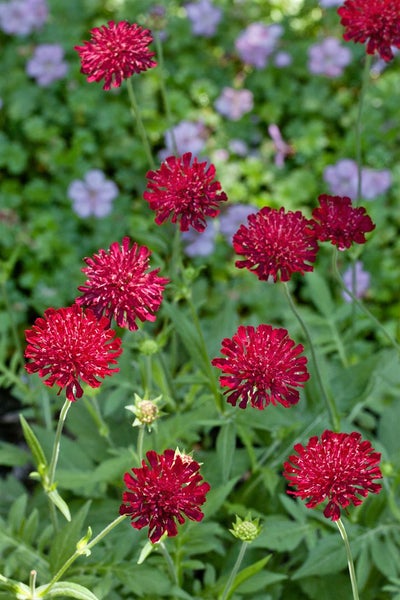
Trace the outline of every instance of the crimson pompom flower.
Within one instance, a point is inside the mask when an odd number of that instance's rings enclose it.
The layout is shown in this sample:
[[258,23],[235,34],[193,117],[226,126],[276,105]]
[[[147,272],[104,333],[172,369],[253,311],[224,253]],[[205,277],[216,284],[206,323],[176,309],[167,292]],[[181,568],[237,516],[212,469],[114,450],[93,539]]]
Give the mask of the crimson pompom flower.
[[114,318],[118,326],[134,330],[139,329],[135,319],[143,321],[156,321],[155,313],[161,305],[164,287],[170,280],[158,276],[159,268],[146,273],[149,266],[149,259],[151,252],[148,248],[134,243],[130,249],[130,237],[124,237],[121,246],[116,242],[112,243],[108,252],[101,248],[93,257],[84,259],[88,267],[81,269],[87,275],[87,280],[84,285],[77,288],[84,294],[76,299],[77,304],[91,308],[98,317],[105,316],[109,318]]
[[81,73],[88,75],[87,81],[91,82],[105,80],[103,90],[108,90],[112,87],[120,87],[123,80],[129,78],[135,73],[139,73],[156,66],[156,62],[152,60],[155,53],[150,51],[148,47],[153,40],[150,30],[144,29],[135,23],[131,24],[126,21],[119,22],[109,21],[108,24],[91,30],[91,41],[85,41],[83,46],[75,46],[74,48],[79,54],[81,61]]
[[123,503],[120,507],[120,515],[130,515],[132,525],[136,530],[149,526],[148,537],[152,543],[158,542],[165,531],[169,537],[177,535],[178,531],[176,522],[183,524],[186,518],[195,521],[200,521],[205,517],[199,507],[206,501],[206,494],[210,488],[209,484],[205,482],[199,472],[200,464],[187,455],[178,452],[167,448],[162,455],[150,450],[146,455],[148,464],[143,459],[141,468],[133,468],[131,473],[124,474],[124,481],[128,489],[122,496]]
[[216,217],[220,211],[218,207],[219,203],[227,200],[226,194],[222,191],[220,182],[214,180],[216,173],[215,166],[206,162],[198,162],[197,158],[192,158],[192,154],[188,152],[179,157],[171,156],[166,159],[157,171],[149,171],[146,176],[148,180],[147,188],[143,195],[144,199],[149,203],[150,208],[156,212],[155,222],[160,225],[171,217],[172,223],[180,222],[180,231],[188,231],[190,226],[199,232],[203,232],[206,227],[206,217]]
[[37,318],[32,328],[24,333],[28,343],[25,353],[25,358],[33,360],[25,365],[27,372],[31,374],[37,372],[44,380],[44,384],[51,387],[55,384],[60,387],[59,393],[65,387],[67,400],[74,401],[83,396],[83,390],[79,382],[80,379],[93,388],[99,387],[101,383],[98,378],[102,378],[120,370],[109,366],[117,363],[116,359],[122,352],[120,339],[115,337],[115,332],[109,328],[109,320],[105,318],[98,319],[91,309],[84,311],[75,303],[72,307],[56,309],[50,308],[45,311],[44,317]]
[[294,272],[298,272],[302,274],[307,271],[312,271],[318,249],[318,245],[309,220],[304,217],[300,211],[286,211],[282,206],[279,210],[264,206],[259,212],[248,216],[248,225],[241,225],[233,238],[233,246],[237,254],[247,257],[235,263],[238,268],[246,268],[255,273],[260,280],[267,280],[270,276],[275,280],[288,281]]
[[360,244],[366,243],[365,233],[373,230],[375,226],[363,207],[353,207],[351,199],[347,197],[324,195],[320,195],[318,199],[320,206],[314,209],[312,213],[312,226],[319,241],[329,241],[340,250],[349,249],[353,242]]
[[337,433],[327,430],[322,433],[320,441],[317,436],[310,438],[306,447],[300,444],[293,446],[298,455],[292,455],[284,465],[284,476],[292,487],[296,487],[296,491],[290,490],[286,493],[308,500],[305,505],[309,508],[313,508],[328,499],[328,503],[324,511],[324,516],[336,522],[340,517],[341,508],[346,509],[351,503],[355,506],[360,505],[369,492],[377,494],[381,489],[381,485],[373,482],[373,480],[382,478],[379,463],[381,455],[373,449],[370,442],[362,439],[362,435],[357,432],[348,433]]
[[300,344],[296,345],[294,341],[290,338],[286,329],[273,327],[269,325],[261,324],[256,329],[251,326],[239,326],[237,332],[232,339],[226,337],[222,342],[221,352],[227,358],[216,358],[211,361],[214,366],[222,370],[223,374],[220,378],[220,384],[229,388],[226,392],[228,402],[235,406],[240,399],[239,407],[245,409],[248,403],[261,410],[270,404],[275,405],[279,403],[288,408],[299,401],[299,392],[294,388],[301,387],[310,378],[307,369],[307,357],[299,356],[305,348]]
[[341,18],[341,23],[345,28],[345,32],[342,37],[347,41],[353,40],[354,42],[363,43],[367,42],[366,50],[368,54],[373,54],[377,51],[383,60],[388,62],[394,57],[391,45],[400,49],[400,0],[345,0],[344,4],[337,11]]

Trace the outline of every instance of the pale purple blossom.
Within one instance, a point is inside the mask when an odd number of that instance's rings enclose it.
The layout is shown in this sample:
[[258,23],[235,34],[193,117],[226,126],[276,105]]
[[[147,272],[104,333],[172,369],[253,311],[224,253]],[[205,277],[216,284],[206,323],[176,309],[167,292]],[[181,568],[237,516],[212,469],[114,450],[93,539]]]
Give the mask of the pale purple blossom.
[[292,57],[288,52],[284,51],[279,51],[274,55],[273,60],[274,65],[279,68],[284,68],[291,65],[292,61]]
[[253,107],[253,96],[252,92],[246,89],[242,89],[240,90],[229,87],[224,87],[221,94],[214,103],[215,107],[219,113],[231,120],[236,121],[240,119],[245,114],[251,111]]
[[[355,199],[357,195],[357,184],[358,180],[357,163],[350,159],[341,159],[334,165],[327,166],[324,171],[323,177],[329,188],[331,194],[341,196],[346,196]],[[361,173],[361,195],[363,199],[371,200],[387,191],[391,184],[391,173],[387,170],[380,170],[368,168],[362,168]]]
[[64,59],[64,51],[62,47],[57,44],[42,44],[35,48],[32,58],[27,62],[26,71],[29,76],[35,79],[38,85],[42,87],[46,87],[59,79],[63,78],[67,74],[68,66]]
[[192,31],[195,35],[207,37],[212,37],[215,33],[218,25],[222,17],[222,10],[211,3],[210,0],[200,0],[197,2],[190,3],[185,6],[187,15],[190,21],[191,21]]
[[83,180],[74,180],[70,185],[67,192],[68,197],[73,201],[73,209],[77,215],[83,218],[93,215],[98,218],[107,216],[112,211],[112,202],[117,196],[119,192],[118,188],[114,182],[106,179],[105,174],[100,170],[94,169],[87,172]]
[[230,152],[239,156],[243,157],[249,154],[249,150],[248,146],[245,141],[240,139],[234,138],[229,141],[228,148]]
[[346,46],[342,45],[338,39],[334,37],[326,37],[321,43],[310,46],[308,50],[308,68],[312,74],[323,75],[332,78],[338,77],[342,74],[345,67],[351,62],[352,56],[351,52]]
[[245,224],[248,216],[258,211],[258,208],[251,205],[247,205],[238,203],[229,206],[221,213],[219,218],[220,232],[232,246],[232,238],[239,228],[241,224]]
[[278,42],[283,32],[283,28],[279,25],[275,24],[267,26],[260,22],[256,22],[249,25],[238,37],[235,42],[236,49],[242,61],[259,69],[265,68],[268,59],[275,50]]
[[10,0],[12,1],[0,3],[0,30],[7,34],[23,36],[28,35],[34,31],[40,29],[44,24],[48,17],[48,8],[46,0]]
[[271,124],[268,128],[269,135],[273,141],[275,150],[275,165],[280,168],[282,168],[286,157],[291,155],[295,152],[292,146],[283,140],[279,127],[275,124]]
[[325,8],[334,7],[338,6],[343,3],[343,0],[320,0],[320,3],[321,7]]
[[164,160],[168,156],[177,152],[178,155],[182,155],[188,152],[192,153],[193,157],[200,154],[206,145],[207,133],[205,125],[199,121],[193,122],[184,120],[170,130],[166,130],[165,137],[166,148],[159,153],[160,160]]
[[[370,285],[370,273],[363,269],[363,263],[360,261],[356,261],[354,274],[355,278],[353,283],[353,270],[351,266],[347,269],[343,275],[343,281],[345,285],[357,298],[361,298],[365,296],[369,289]],[[347,292],[343,290],[342,292],[342,296],[346,302],[351,302],[351,297]]]
[[186,232],[182,232],[181,236],[184,244],[184,251],[187,256],[192,257],[201,256],[205,257],[213,253],[215,245],[216,229],[215,219],[207,219],[207,224],[205,230],[201,232],[199,232],[192,228]]

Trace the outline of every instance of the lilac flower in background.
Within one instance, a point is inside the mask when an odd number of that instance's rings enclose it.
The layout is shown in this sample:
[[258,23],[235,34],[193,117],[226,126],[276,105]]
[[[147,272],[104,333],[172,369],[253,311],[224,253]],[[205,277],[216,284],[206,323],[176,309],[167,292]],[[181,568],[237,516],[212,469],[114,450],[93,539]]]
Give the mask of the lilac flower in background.
[[236,49],[241,59],[246,63],[260,69],[266,66],[268,59],[275,50],[278,42],[283,32],[283,28],[279,25],[275,24],[267,26],[262,23],[256,22],[248,26],[238,37],[235,42]]
[[184,244],[184,251],[187,256],[192,257],[201,256],[205,257],[213,253],[215,245],[216,229],[215,220],[211,219],[207,219],[207,224],[205,230],[201,232],[199,232],[192,228],[186,232],[182,232],[181,236]]
[[284,68],[291,65],[292,61],[292,56],[287,52],[283,51],[279,51],[274,55],[273,60],[274,65],[279,68]]
[[[378,58],[376,58],[374,63],[372,64],[371,69],[371,74],[376,77],[380,75],[386,68],[389,64],[388,62],[379,57],[379,55],[378,54]],[[390,47],[392,53],[395,57],[398,53],[399,55],[400,50],[394,46]]]
[[248,146],[245,141],[236,138],[229,141],[228,148],[230,152],[237,155],[242,157],[246,156],[249,152],[249,150]]
[[[324,171],[323,177],[329,188],[331,194],[341,196],[347,196],[353,199],[357,197],[357,184],[358,178],[356,162],[350,159],[341,159],[334,165],[327,166]],[[387,170],[379,170],[368,168],[363,168],[361,174],[362,181],[361,184],[361,197],[367,200],[371,200],[387,191],[391,184],[391,173]]]
[[202,122],[192,122],[184,120],[170,130],[166,130],[165,138],[166,148],[159,153],[160,160],[163,160],[175,152],[173,141],[175,139],[178,154],[182,155],[188,152],[192,153],[193,156],[198,156],[205,147],[207,134],[205,126]]
[[228,243],[232,245],[232,240],[233,236],[237,231],[241,225],[246,223],[247,217],[251,214],[255,213],[259,210],[254,206],[237,203],[239,204],[233,204],[225,209],[220,215],[219,221],[220,225],[220,231],[226,239]]
[[320,3],[321,7],[325,8],[334,7],[338,6],[343,3],[343,0],[320,0]]
[[104,174],[101,170],[94,169],[87,172],[83,181],[79,180],[74,180],[70,185],[67,192],[68,197],[73,201],[73,209],[77,215],[84,218],[93,215],[99,218],[104,217],[110,213],[112,209],[112,202],[119,193],[118,188],[114,182],[107,180]]
[[64,55],[64,51],[62,47],[57,44],[43,44],[36,47],[32,58],[27,62],[26,71],[29,76],[34,78],[39,86],[46,87],[55,81],[62,78],[66,75],[68,68],[67,63],[63,61]]
[[310,46],[308,50],[308,68],[312,74],[323,75],[333,78],[340,76],[347,65],[351,62],[352,56],[351,52],[347,47],[342,45],[338,39],[333,37],[326,37],[321,43]]
[[[365,296],[370,286],[370,273],[363,269],[363,263],[360,261],[355,261],[355,284],[353,288],[353,275],[351,266],[347,269],[343,275],[343,281],[345,285],[357,298],[361,298]],[[342,296],[346,302],[351,302],[351,298],[348,293],[343,290]]]
[[275,165],[280,168],[282,168],[286,157],[293,155],[294,151],[293,147],[283,140],[279,127],[275,124],[270,124],[268,129],[269,134],[274,143],[275,151]]
[[9,2],[0,3],[0,30],[7,34],[24,36],[29,34],[33,31],[42,28],[48,17],[48,8],[46,0],[12,0]]
[[196,35],[207,37],[213,36],[222,17],[222,10],[216,7],[208,0],[200,0],[197,2],[190,3],[185,6],[188,18],[191,22],[192,32]]
[[221,94],[215,102],[215,107],[219,113],[231,120],[236,121],[240,119],[245,114],[252,110],[253,106],[253,95],[251,91],[244,89],[238,90],[228,87],[224,87]]

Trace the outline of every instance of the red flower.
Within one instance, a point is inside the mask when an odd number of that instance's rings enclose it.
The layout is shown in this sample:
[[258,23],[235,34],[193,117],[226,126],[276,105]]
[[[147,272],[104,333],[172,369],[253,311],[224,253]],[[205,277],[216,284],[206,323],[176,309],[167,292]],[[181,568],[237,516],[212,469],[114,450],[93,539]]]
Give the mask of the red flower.
[[372,481],[383,477],[379,468],[380,454],[373,449],[370,442],[362,439],[359,433],[337,433],[327,430],[321,435],[321,441],[317,436],[311,437],[306,447],[296,443],[294,449],[298,454],[289,457],[289,461],[284,464],[284,476],[297,491],[289,491],[287,493],[309,501],[305,504],[309,508],[313,508],[327,499],[329,501],[324,511],[324,516],[336,522],[340,517],[340,510],[352,504],[356,506],[362,503],[362,498],[367,497],[368,492],[378,493],[382,486]]
[[59,385],[60,389],[66,388],[66,396],[68,400],[73,401],[82,396],[83,392],[79,380],[86,382],[91,388],[98,388],[101,384],[98,378],[103,378],[119,370],[118,368],[110,368],[109,365],[117,363],[116,359],[122,352],[120,338],[114,338],[115,332],[109,328],[109,321],[105,317],[99,320],[91,310],[83,311],[77,304],[70,307],[57,309],[50,308],[45,311],[43,318],[36,319],[32,329],[25,332],[28,344],[25,353],[25,357],[34,361],[25,365],[27,372],[32,373],[38,372],[40,377],[48,377],[44,382],[47,386]]
[[194,521],[201,521],[204,516],[199,507],[206,501],[205,495],[210,489],[209,483],[204,482],[199,472],[200,465],[189,456],[182,455],[176,451],[168,449],[161,455],[149,450],[146,455],[149,465],[143,459],[141,468],[132,468],[133,476],[129,473],[124,474],[124,481],[128,489],[122,496],[123,503],[120,507],[120,515],[126,514],[130,516],[132,525],[136,530],[149,526],[148,537],[152,543],[157,542],[166,531],[168,536],[176,536],[178,532],[176,522],[183,524],[185,520],[184,516]]
[[350,198],[346,197],[324,195],[320,195],[318,199],[320,207],[314,209],[312,215],[314,220],[312,224],[316,237],[321,241],[329,241],[340,249],[350,248],[353,242],[361,244],[366,242],[365,233],[373,230],[375,226],[363,207],[354,208]]
[[290,211],[286,212],[283,207],[278,210],[268,207],[264,207],[257,213],[248,216],[248,226],[242,225],[233,237],[233,245],[237,254],[246,256],[246,260],[240,260],[235,263],[238,268],[247,268],[255,273],[260,280],[267,280],[271,275],[276,283],[279,276],[282,281],[288,281],[294,272],[313,271],[312,264],[315,260],[318,249],[318,245],[314,234],[310,226],[311,222],[304,217],[300,211],[294,212]]
[[226,194],[221,189],[221,184],[214,180],[216,172],[214,165],[207,166],[206,162],[199,163],[195,157],[192,161],[192,153],[186,153],[181,157],[169,156],[157,171],[151,171],[147,173],[148,184],[143,196],[149,203],[150,208],[156,212],[155,223],[160,224],[164,222],[172,215],[172,223],[179,221],[181,231],[188,231],[190,225],[200,233],[206,228],[206,217],[214,217],[219,214],[218,203],[227,200]]
[[155,313],[161,304],[164,287],[169,280],[157,276],[159,269],[145,273],[149,265],[150,250],[144,246],[139,247],[135,242],[130,249],[130,237],[124,237],[121,247],[117,242],[112,243],[108,252],[102,249],[91,258],[84,258],[88,267],[82,269],[88,278],[84,285],[77,288],[84,294],[76,299],[77,303],[91,308],[98,317],[104,314],[108,319],[114,317],[119,327],[127,327],[131,330],[138,329],[136,319],[152,321],[156,320]]
[[150,30],[142,28],[136,24],[131,24],[126,21],[122,21],[116,24],[110,20],[108,24],[91,30],[91,41],[85,41],[83,46],[75,46],[74,49],[79,53],[81,61],[81,72],[87,75],[88,82],[104,80],[103,90],[108,90],[112,87],[120,87],[123,80],[128,78],[134,74],[155,67],[157,63],[152,60],[155,53],[149,51],[148,46],[153,40]]
[[374,54],[376,50],[383,60],[390,61],[393,57],[391,46],[400,47],[400,0],[345,0],[344,4],[337,11],[341,18],[341,23],[345,28],[345,32],[342,37],[347,41],[354,40],[354,42],[364,43],[367,42],[367,46],[366,50],[368,54]]
[[229,387],[227,401],[234,406],[240,398],[239,407],[245,409],[249,401],[252,406],[262,410],[271,403],[275,405],[279,403],[286,407],[296,404],[299,400],[299,392],[294,388],[303,387],[303,383],[309,379],[307,368],[307,357],[298,355],[305,349],[301,344],[296,346],[294,341],[289,337],[286,329],[261,324],[255,329],[251,326],[240,326],[232,339],[225,338],[222,343],[221,353],[228,358],[216,358],[212,360],[212,364],[227,374],[220,377],[220,385]]

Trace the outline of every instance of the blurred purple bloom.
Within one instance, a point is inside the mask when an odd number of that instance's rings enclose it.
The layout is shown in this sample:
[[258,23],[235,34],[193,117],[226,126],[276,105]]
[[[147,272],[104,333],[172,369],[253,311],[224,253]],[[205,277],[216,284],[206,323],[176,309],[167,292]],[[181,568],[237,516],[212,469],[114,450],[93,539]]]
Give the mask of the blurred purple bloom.
[[275,165],[280,168],[284,166],[285,157],[293,155],[294,151],[293,147],[284,141],[279,128],[276,124],[272,124],[268,126],[268,131],[271,138],[273,140],[276,154],[275,155]]
[[343,3],[343,0],[320,0],[320,3],[321,7],[325,8],[334,7],[338,6]]
[[243,115],[252,110],[253,106],[253,96],[252,92],[246,89],[237,90],[229,87],[224,87],[221,94],[215,102],[215,107],[219,113],[231,120],[236,121],[240,119]]
[[337,38],[331,37],[326,37],[321,43],[312,45],[308,50],[308,68],[312,74],[323,75],[333,78],[340,76],[345,68],[351,61],[352,56],[350,51],[347,47],[343,46]]
[[222,10],[216,7],[208,0],[200,0],[197,2],[190,3],[185,6],[187,14],[192,26],[192,32],[196,35],[208,37],[213,36],[222,17]]
[[279,25],[275,24],[267,26],[262,23],[256,22],[248,26],[237,38],[235,44],[236,49],[241,59],[246,63],[260,69],[265,67],[270,56],[275,50],[277,43],[283,32],[283,28]]
[[[371,74],[376,77],[380,75],[386,68],[389,64],[388,62],[382,59],[381,59],[378,54],[378,57],[372,65],[371,68]],[[400,49],[395,47],[396,46],[391,46],[391,51],[395,57],[400,51]]]
[[[355,261],[355,283],[354,288],[352,279],[353,277],[352,270],[351,266],[347,269],[343,275],[343,281],[346,287],[358,298],[364,297],[368,290],[370,286],[370,276],[369,272],[363,270],[363,263],[360,261]],[[342,292],[342,296],[346,302],[351,302],[351,298],[348,293],[343,290]]]
[[159,153],[161,160],[174,153],[174,148],[173,139],[174,137],[177,148],[177,153],[180,155],[190,152],[193,156],[197,156],[205,147],[207,134],[205,126],[202,122],[192,122],[184,120],[170,130],[166,130],[165,137],[166,148]]
[[84,218],[93,215],[99,218],[106,216],[112,211],[112,202],[119,192],[118,188],[114,182],[107,180],[104,174],[101,170],[94,169],[87,172],[83,181],[79,180],[74,180],[70,185],[67,192],[68,197],[73,201],[73,209],[77,215]]
[[275,66],[279,68],[283,68],[288,66],[291,65],[292,61],[292,57],[288,52],[282,51],[278,51],[274,56],[273,61]]
[[47,20],[48,14],[48,8],[46,0],[10,0],[12,1],[0,4],[0,30],[9,35],[19,35],[23,36],[29,34],[33,31],[41,28]]
[[[356,162],[350,159],[341,159],[334,165],[326,166],[323,177],[329,188],[331,194],[341,196],[347,196],[353,199],[357,197],[357,166]],[[379,170],[368,168],[362,168],[362,174],[361,195],[363,199],[371,200],[387,191],[391,184],[391,173],[387,170]]]
[[238,139],[234,139],[230,140],[228,147],[230,152],[237,155],[238,156],[242,156],[242,157],[247,155],[249,151],[249,149],[245,141]]
[[43,44],[36,47],[32,58],[27,62],[26,69],[27,74],[35,79],[39,86],[46,87],[55,81],[62,78],[66,75],[68,68],[67,63],[63,61],[64,55],[64,51],[62,47],[57,44]]
[[238,204],[233,204],[227,207],[220,215],[219,221],[220,225],[220,232],[232,246],[232,238],[239,228],[241,224],[245,224],[248,216],[258,211],[258,208],[250,205]]
[[214,250],[216,233],[215,220],[211,219],[207,219],[207,224],[205,229],[203,232],[199,232],[192,228],[186,232],[182,232],[181,236],[184,243],[184,251],[186,255],[190,257],[201,256],[209,256]]

